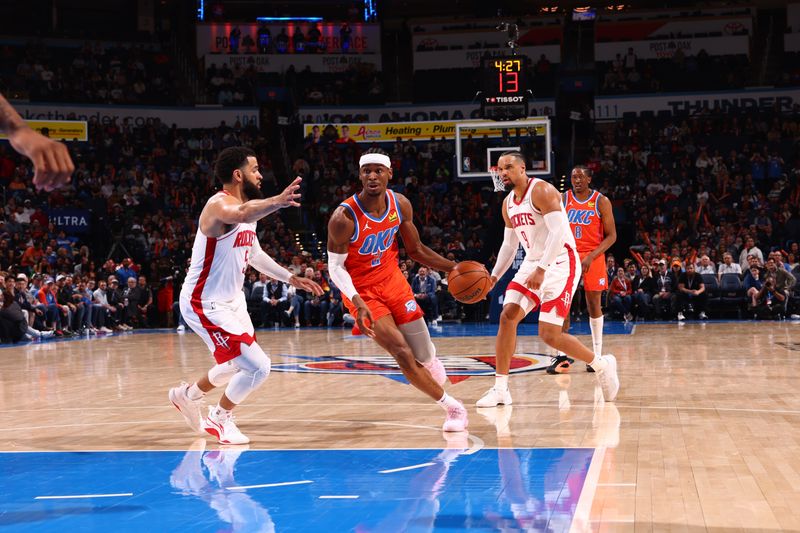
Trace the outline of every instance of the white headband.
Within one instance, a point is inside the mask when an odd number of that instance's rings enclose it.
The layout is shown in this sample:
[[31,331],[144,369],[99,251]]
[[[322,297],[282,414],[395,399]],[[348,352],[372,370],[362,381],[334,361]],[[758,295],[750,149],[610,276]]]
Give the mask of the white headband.
[[367,164],[380,164],[386,166],[387,168],[391,168],[391,162],[390,158],[386,155],[381,154],[377,153],[369,153],[361,156],[359,162],[359,167],[363,166]]

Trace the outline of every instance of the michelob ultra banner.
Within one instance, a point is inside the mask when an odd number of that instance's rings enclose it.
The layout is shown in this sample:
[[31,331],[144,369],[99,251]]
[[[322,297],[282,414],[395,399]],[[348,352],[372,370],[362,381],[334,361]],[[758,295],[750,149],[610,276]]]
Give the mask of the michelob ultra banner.
[[[52,139],[62,141],[71,141],[75,140],[84,142],[88,140],[88,126],[86,121],[66,120],[26,120],[25,122],[34,130],[44,134]],[[0,140],[8,137],[4,134],[0,134]]]
[[[434,138],[438,140],[445,139],[455,139],[456,121],[422,121],[416,122],[360,123],[336,124],[316,124],[312,123],[304,124],[304,136],[307,137],[313,134],[316,127],[320,135],[324,135],[325,129],[329,127],[333,127],[337,130],[338,142],[344,142],[348,139],[358,143],[380,143],[393,142],[399,139],[403,140],[422,141]],[[469,135],[476,139],[484,137],[497,138],[504,136],[502,123],[487,121],[487,128],[478,127],[466,129],[462,128],[461,133],[462,137]],[[535,129],[537,135],[545,136],[546,132],[546,125],[542,124],[528,126]]]

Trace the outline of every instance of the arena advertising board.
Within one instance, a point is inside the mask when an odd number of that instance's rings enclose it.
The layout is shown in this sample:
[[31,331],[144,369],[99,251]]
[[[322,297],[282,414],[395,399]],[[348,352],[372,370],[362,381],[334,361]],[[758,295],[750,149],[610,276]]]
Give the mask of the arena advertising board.
[[[212,54],[249,54],[258,52],[259,24],[247,22],[236,23],[228,22],[215,22],[204,24],[198,24],[196,30],[197,58]],[[349,52],[354,53],[372,53],[380,55],[380,24],[355,23],[349,23],[350,33],[350,43]],[[321,33],[321,39],[330,53],[337,52],[342,49],[341,23],[318,23],[317,27]],[[292,50],[292,37],[298,28],[306,36],[311,26],[309,22],[289,22],[281,24],[267,24],[263,25],[270,31],[270,40],[272,44],[283,29],[289,38],[289,50]],[[302,54],[287,54],[296,57]],[[235,37],[232,45],[232,33]]]
[[242,108],[210,106],[203,106],[187,108],[175,107],[99,106],[89,106],[55,103],[13,103],[24,120],[46,121],[75,120],[104,125],[115,123],[120,125],[126,122],[138,127],[154,123],[157,119],[168,126],[174,124],[181,128],[210,128],[219,126],[223,120],[230,127],[238,122],[243,126],[248,125],[258,126],[259,120],[258,108]]
[[64,209],[52,209],[48,211],[48,218],[57,228],[65,230],[68,234],[81,233],[85,233],[91,230],[91,225],[92,215],[90,211],[85,209],[74,209],[66,208]]
[[[26,120],[26,122],[32,129],[45,134],[50,138],[62,141],[79,141],[84,142],[88,140],[88,125],[86,120]],[[0,140],[8,137],[4,134],[0,134]]]
[[[480,107],[479,103],[462,103],[419,105],[392,105],[368,107],[346,106],[331,108],[319,106],[306,106],[299,108],[298,112],[303,122],[321,124],[357,122],[369,123],[390,122],[401,122],[476,120],[481,120]],[[532,116],[553,116],[555,107],[555,101],[550,99],[529,100],[529,108]]]
[[[710,111],[716,107],[725,113],[756,109],[767,110],[777,105],[781,112],[789,112],[794,105],[800,105],[800,89],[792,88],[745,90],[702,93],[684,93],[620,96],[598,96],[595,100],[595,120],[613,120],[622,118],[625,112],[640,113],[644,111],[669,111],[673,114],[698,114],[707,106]],[[435,105],[405,106],[345,107],[332,108],[307,106],[299,108],[299,114],[306,125],[351,124],[351,135],[353,135],[352,123],[423,122],[451,123],[462,120],[480,120],[480,110],[478,105],[467,102]],[[555,107],[554,100],[533,100],[534,116],[553,116]]]
[[622,118],[624,113],[629,112],[640,113],[644,111],[653,112],[668,111],[675,115],[694,115],[702,113],[706,108],[712,113],[737,113],[750,110],[770,110],[776,107],[783,113],[790,112],[795,105],[800,105],[800,88],[783,88],[779,89],[748,90],[721,92],[660,94],[652,96],[642,95],[627,97],[614,96],[604,97],[600,96],[595,99],[595,120],[613,120]]
[[[431,121],[427,122],[401,122],[333,124],[342,143],[342,137],[347,137],[358,143],[380,143],[393,142],[399,139],[421,141],[433,138],[438,140],[445,139],[455,139],[456,121]],[[498,138],[502,136],[497,127],[477,128],[462,128],[461,136],[471,135],[476,138],[485,136]],[[304,125],[304,136],[307,137],[313,134],[316,127],[321,132],[329,125],[309,123]],[[547,132],[545,124],[539,124],[530,127],[534,129],[537,136],[545,136]],[[496,126],[496,122],[491,124]]]
[[602,22],[598,24],[595,31],[597,40],[632,41],[651,39],[663,36],[691,36],[703,33],[725,36],[744,34],[752,34],[753,26],[752,16],[745,16],[727,17],[723,16],[717,17],[713,16],[698,18],[664,18],[656,20],[645,20],[610,22]]
[[207,67],[213,64],[219,67],[226,63],[229,67],[240,66],[243,70],[252,67],[258,72],[283,72],[293,65],[296,71],[300,72],[308,66],[312,72],[338,73],[347,71],[353,68],[368,67],[377,71],[381,69],[381,54],[284,54],[251,54],[247,55],[205,55],[205,63]]
[[726,55],[749,55],[749,36],[745,35],[731,36],[692,38],[676,38],[636,41],[601,42],[595,44],[595,60],[600,61],[613,61],[618,53],[623,58],[628,52],[629,48],[632,48],[638,59],[668,59],[673,57],[679,49],[686,56],[695,56],[703,49],[709,56]]

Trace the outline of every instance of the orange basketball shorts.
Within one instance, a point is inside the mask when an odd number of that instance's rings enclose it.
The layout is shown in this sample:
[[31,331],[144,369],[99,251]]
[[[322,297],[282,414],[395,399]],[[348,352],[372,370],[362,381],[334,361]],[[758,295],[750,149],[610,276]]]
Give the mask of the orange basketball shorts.
[[[392,316],[396,324],[400,325],[411,322],[424,316],[423,312],[418,306],[408,282],[398,268],[390,275],[376,283],[363,286],[357,279],[353,280],[359,294],[370,310],[374,321],[388,315]],[[343,300],[349,312],[355,317],[356,306],[343,294]]]
[[[596,291],[601,292],[607,290],[608,286],[605,256],[601,254],[593,260],[588,270],[584,272],[583,283],[585,291]],[[581,261],[587,256],[589,252],[584,253],[579,253]]]

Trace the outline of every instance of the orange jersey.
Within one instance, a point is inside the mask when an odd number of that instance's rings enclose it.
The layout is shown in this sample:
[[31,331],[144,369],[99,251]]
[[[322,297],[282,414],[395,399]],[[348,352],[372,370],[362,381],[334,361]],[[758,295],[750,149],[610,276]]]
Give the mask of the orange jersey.
[[564,196],[564,204],[570,226],[576,241],[577,251],[581,254],[589,253],[598,247],[604,238],[604,229],[599,208],[599,202],[602,196],[598,191],[592,191],[587,200],[581,202],[573,194],[572,190],[568,190]]
[[354,286],[359,292],[374,285],[379,284],[390,278],[395,271],[399,271],[398,262],[398,245],[395,237],[402,221],[402,216],[393,191],[387,189],[386,196],[387,209],[380,218],[372,217],[362,208],[356,194],[348,198],[340,204],[350,211],[355,221],[355,229],[349,247],[345,266],[353,281]]

